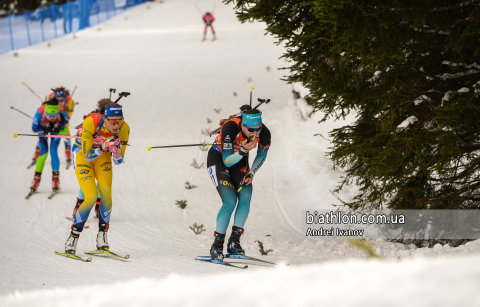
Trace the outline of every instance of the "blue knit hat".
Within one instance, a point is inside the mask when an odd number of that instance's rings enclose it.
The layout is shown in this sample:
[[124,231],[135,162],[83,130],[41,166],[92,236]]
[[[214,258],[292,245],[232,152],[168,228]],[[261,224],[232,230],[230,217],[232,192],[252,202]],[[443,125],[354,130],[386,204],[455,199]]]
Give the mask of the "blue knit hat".
[[260,113],[252,114],[247,114],[243,113],[242,118],[242,124],[248,127],[254,127],[262,125],[262,117],[261,119],[262,112],[258,112]]
[[107,106],[105,107],[105,111],[104,115],[107,117],[111,117],[122,116],[123,118],[122,106],[118,105],[120,106]]

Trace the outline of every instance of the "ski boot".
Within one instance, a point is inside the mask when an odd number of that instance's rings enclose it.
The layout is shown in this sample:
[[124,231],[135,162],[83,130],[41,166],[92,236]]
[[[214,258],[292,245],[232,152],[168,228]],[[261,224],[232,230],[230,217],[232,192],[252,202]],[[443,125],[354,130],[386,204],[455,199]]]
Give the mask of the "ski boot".
[[71,157],[71,147],[70,145],[66,145],[65,148],[66,164],[67,162],[66,167],[66,169],[70,169],[68,168],[70,167],[72,162]]
[[206,36],[205,34],[202,40],[203,43],[206,39]]
[[103,250],[107,251],[109,250],[109,246],[107,238],[108,227],[109,225],[108,223],[106,224],[99,224],[99,231],[97,235],[97,250]]
[[210,252],[212,262],[217,261],[222,262],[224,257],[223,252],[223,247],[225,239],[225,234],[220,234],[215,231],[214,234],[215,238],[214,242],[211,247]]
[[212,40],[213,41],[215,41],[217,39],[215,35],[215,33]]
[[72,230],[69,237],[66,242],[65,245],[65,253],[68,254],[75,254],[79,236],[83,229],[77,228],[72,225]]
[[100,198],[97,198],[97,200],[95,204],[95,214],[94,218],[100,219],[99,218],[99,212],[100,202]]
[[227,245],[227,250],[228,254],[239,255],[245,255],[245,251],[242,248],[240,244],[240,237],[243,233],[245,229],[236,226],[232,226],[232,232]]
[[81,200],[77,198],[76,206],[75,206],[72,216],[74,218],[78,209],[84,201],[85,200]]
[[53,171],[52,176],[52,187],[54,192],[58,191],[60,189],[59,182],[59,171]]
[[30,189],[35,192],[38,187],[40,183],[41,179],[41,177],[42,173],[36,172],[35,173],[34,178],[31,185]]

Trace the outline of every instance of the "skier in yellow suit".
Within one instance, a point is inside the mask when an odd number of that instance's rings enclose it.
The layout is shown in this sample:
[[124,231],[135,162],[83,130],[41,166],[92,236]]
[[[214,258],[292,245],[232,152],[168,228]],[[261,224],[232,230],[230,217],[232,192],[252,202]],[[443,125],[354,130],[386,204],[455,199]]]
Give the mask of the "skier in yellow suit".
[[123,161],[130,132],[130,128],[123,118],[122,106],[110,101],[104,102],[106,106],[104,110],[97,113],[91,113],[85,118],[82,126],[78,131],[73,150],[73,156],[75,171],[80,187],[85,196],[85,200],[76,211],[70,235],[65,244],[65,253],[75,254],[79,236],[82,231],[89,214],[97,199],[97,183],[101,198],[101,202],[99,210],[99,231],[97,235],[97,250],[109,250],[107,236],[112,206],[112,158],[115,165],[120,165]]

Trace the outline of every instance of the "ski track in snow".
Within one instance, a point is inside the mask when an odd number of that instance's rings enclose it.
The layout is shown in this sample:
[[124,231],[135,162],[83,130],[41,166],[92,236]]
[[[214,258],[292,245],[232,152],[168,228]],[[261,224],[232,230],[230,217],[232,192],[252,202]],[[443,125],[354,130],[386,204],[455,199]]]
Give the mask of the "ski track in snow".
[[[433,250],[375,240],[374,247],[387,261],[376,264],[365,260],[365,254],[336,240],[303,240],[300,234],[301,209],[328,209],[339,202],[329,193],[340,181],[341,172],[333,171],[331,163],[325,156],[331,143],[313,134],[320,133],[328,138],[327,132],[352,120],[318,123],[321,114],[308,115],[308,108],[303,99],[293,100],[292,87],[280,79],[286,71],[276,69],[289,65],[279,58],[283,52],[271,36],[264,36],[265,25],[260,23],[238,23],[231,5],[226,6],[218,0],[165,0],[146,3],[97,26],[63,38],[19,50],[18,58],[6,53],[0,56],[0,88],[4,111],[0,113],[0,163],[3,173],[0,191],[0,306],[97,306],[106,301],[117,306],[150,306],[162,301],[164,306],[204,306],[216,296],[215,277],[242,282],[217,282],[221,293],[232,292],[231,285],[253,295],[240,297],[220,295],[219,299],[235,299],[230,306],[311,306],[313,301],[320,303],[319,289],[330,289],[320,297],[329,307],[339,293],[328,287],[365,280],[365,270],[371,270],[369,276],[383,280],[384,284],[363,292],[375,296],[375,291],[394,291],[392,297],[419,287],[410,297],[420,298],[427,286],[409,283],[421,272],[437,272],[441,268],[478,263],[480,243],[476,241],[457,248],[436,246]],[[32,116],[39,106],[38,100],[22,84],[23,80],[42,96],[48,94],[51,87],[63,85],[71,89],[78,84],[74,99],[79,102],[71,120],[71,126],[79,125],[83,116],[95,108],[96,101],[108,96],[108,88],[131,92],[131,96],[122,99],[125,117],[132,130],[124,165],[114,166],[113,207],[109,238],[112,252],[131,257],[125,262],[95,257],[89,264],[56,256],[53,251],[62,251],[72,225],[65,217],[72,214],[78,192],[78,184],[72,168],[65,170],[64,144],[59,145],[61,193],[49,200],[51,173],[50,156],[47,160],[38,193],[25,200],[35,169],[26,169],[34,152],[36,137],[11,138],[13,133],[31,133],[31,119],[7,108],[13,106]],[[239,272],[232,268],[195,261],[194,257],[209,254],[217,212],[221,205],[220,199],[206,171],[207,152],[194,147],[145,150],[147,146],[194,143],[215,140],[200,134],[201,129],[215,130],[219,120],[237,112],[240,105],[248,103],[250,86],[255,86],[253,106],[258,98],[271,98],[271,104],[262,106],[264,122],[272,132],[272,144],[266,161],[255,178],[251,209],[241,244],[249,255],[276,262],[290,263],[288,267],[271,268],[259,263],[249,263],[249,269]],[[465,290],[443,290],[435,274],[423,281],[427,285],[436,285],[442,302],[431,306],[451,306],[444,293],[457,294],[471,299],[457,306],[470,306],[479,296],[468,287],[479,286],[478,266],[467,273],[463,270],[445,270],[445,279],[464,277]],[[216,2],[214,25],[219,40],[202,42],[203,24],[194,4],[198,4],[202,9],[210,8]],[[98,221],[91,216],[79,240],[77,255],[94,249]],[[402,306],[377,295],[378,305],[367,299],[352,300],[360,294],[353,289],[352,295],[344,297],[344,306]],[[196,236],[189,228],[194,223],[203,224],[206,231]],[[355,193],[356,187],[348,187],[339,196],[348,201]],[[273,252],[261,257],[257,240]],[[183,211],[175,205],[175,200],[187,199],[187,207]],[[396,280],[407,285],[396,290],[389,288]],[[185,189],[185,180],[198,187],[190,190]],[[194,159],[203,167],[196,169],[189,165]],[[388,270],[398,272],[395,277],[381,273]],[[95,293],[101,284],[103,296]],[[184,288],[189,288],[190,295],[184,295]],[[247,263],[243,259],[230,262]],[[305,281],[313,287],[302,286]]]

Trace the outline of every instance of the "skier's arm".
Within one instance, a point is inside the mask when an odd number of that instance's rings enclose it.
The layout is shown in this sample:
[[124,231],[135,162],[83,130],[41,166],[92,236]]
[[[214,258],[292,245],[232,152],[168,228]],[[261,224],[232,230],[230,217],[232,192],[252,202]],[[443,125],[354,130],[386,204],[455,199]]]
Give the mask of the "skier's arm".
[[234,165],[240,161],[245,155],[248,155],[248,152],[245,152],[241,149],[234,154],[234,141],[239,131],[236,123],[232,122],[227,122],[222,128],[222,138],[221,142],[222,150],[222,159],[225,166],[230,167]]
[[130,129],[129,125],[125,122],[124,122],[120,130],[119,136],[121,140],[121,157],[117,159],[114,155],[113,158],[114,164],[117,165],[121,164],[124,160],[123,158],[124,158],[126,150],[127,145],[126,145],[129,139]]
[[264,126],[261,131],[259,136],[260,140],[258,147],[257,154],[255,158],[249,173],[253,175],[253,177],[263,164],[265,162],[267,155],[271,142],[271,134],[268,128],[264,125]]
[[40,123],[42,118],[42,116],[38,108],[34,116],[32,124],[32,131],[38,133],[43,132],[43,128]]
[[98,148],[94,149],[93,146],[93,135],[95,131],[95,126],[92,117],[87,117],[84,122],[83,124],[82,135],[82,152],[84,157],[87,162],[90,162],[94,160],[99,157],[102,153]]
[[61,110],[61,124],[60,122],[61,129],[65,128],[67,126],[70,119],[70,118],[65,111],[64,109],[62,112]]

